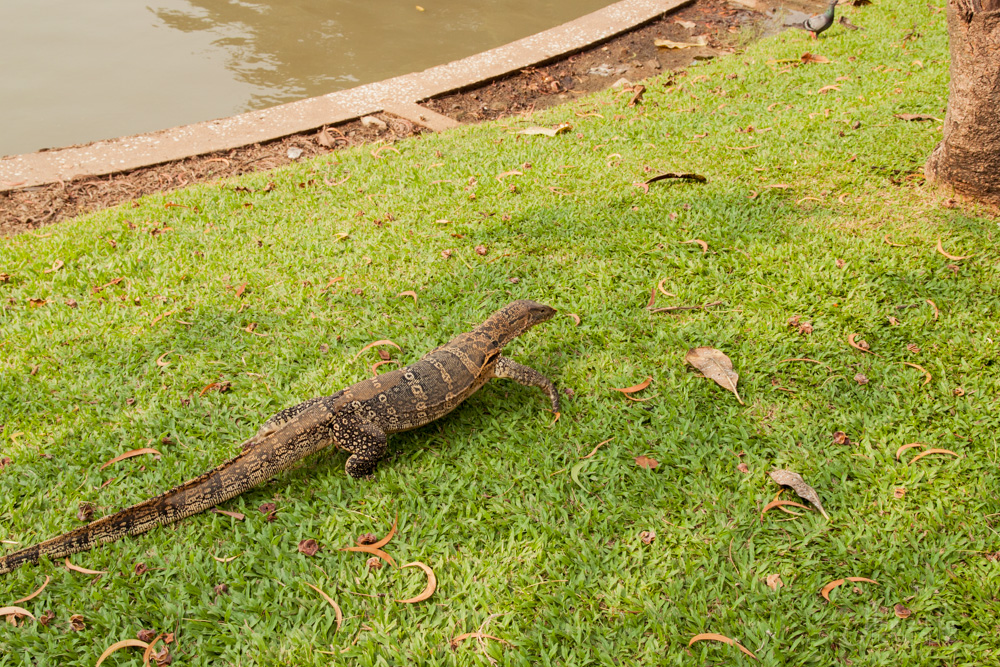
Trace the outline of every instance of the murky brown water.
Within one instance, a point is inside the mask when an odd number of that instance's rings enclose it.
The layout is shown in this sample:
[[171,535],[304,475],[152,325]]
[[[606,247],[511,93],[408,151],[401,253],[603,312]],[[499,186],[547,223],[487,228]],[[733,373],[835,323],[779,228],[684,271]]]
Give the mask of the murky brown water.
[[197,122],[343,89],[451,61],[531,34],[611,4],[612,0],[161,0],[145,4],[127,0],[0,0],[0,155],[10,155]]

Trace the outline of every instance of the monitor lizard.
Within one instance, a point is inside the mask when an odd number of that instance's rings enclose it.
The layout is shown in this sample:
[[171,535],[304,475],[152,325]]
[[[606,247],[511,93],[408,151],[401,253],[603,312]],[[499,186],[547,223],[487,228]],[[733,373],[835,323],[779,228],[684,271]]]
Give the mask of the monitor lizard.
[[7,573],[25,563],[36,563],[41,555],[58,559],[128,535],[136,535],[206,510],[240,494],[270,478],[300,460],[332,444],[350,453],[345,466],[347,474],[354,479],[368,478],[387,452],[387,435],[421,427],[449,413],[492,378],[508,378],[527,386],[538,386],[548,395],[554,412],[559,413],[559,396],[552,382],[536,370],[519,364],[500,354],[504,346],[530,328],[553,317],[555,309],[527,299],[508,304],[470,332],[462,334],[408,366],[357,383],[329,396],[314,398],[281,411],[265,422],[256,434],[242,444],[242,453],[212,470],[162,494],[31,547],[0,557],[0,574]]

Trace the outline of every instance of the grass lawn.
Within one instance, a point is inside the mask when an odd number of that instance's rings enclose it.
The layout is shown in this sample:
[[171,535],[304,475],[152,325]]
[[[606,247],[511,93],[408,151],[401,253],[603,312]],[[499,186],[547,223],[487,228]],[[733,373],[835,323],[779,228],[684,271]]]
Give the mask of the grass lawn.
[[[688,641],[699,632],[731,636],[768,665],[987,665],[998,660],[998,481],[1000,286],[993,217],[955,206],[915,175],[940,136],[940,123],[898,121],[896,112],[943,116],[947,93],[947,38],[943,5],[884,0],[846,13],[863,31],[833,28],[816,42],[795,31],[753,44],[742,53],[651,80],[641,106],[611,91],[535,115],[419,138],[377,151],[364,147],[273,172],[175,192],[0,242],[0,412],[0,536],[6,553],[77,527],[80,503],[93,503],[95,518],[147,498],[220,464],[276,410],[368,378],[375,350],[354,357],[369,341],[393,339],[407,364],[518,297],[549,303],[561,313],[508,346],[508,355],[549,375],[568,395],[556,424],[540,391],[494,380],[454,413],[427,428],[390,438],[391,454],[368,483],[344,474],[345,453],[328,450],[221,507],[246,519],[208,513],[72,557],[73,564],[109,573],[96,579],[48,561],[0,577],[0,607],[50,584],[24,607],[51,623],[0,624],[0,665],[92,665],[105,647],[145,629],[174,633],[174,665],[447,665],[752,664],[734,645]],[[400,529],[386,549],[400,564],[420,560],[435,570],[439,588],[426,603],[399,604],[426,584],[419,568],[368,570],[365,555],[338,551],[364,533],[386,534],[397,512]],[[830,521],[811,508],[797,516],[761,511],[780,488],[765,475],[775,467],[796,470],[818,491]],[[686,351],[711,345],[731,356],[744,403],[684,365]],[[664,181],[636,187],[659,171],[697,171],[709,182]],[[646,301],[662,280],[656,307],[722,303],[707,309],[650,313]],[[557,137],[516,135],[521,128],[573,124]],[[118,453],[154,446],[163,457],[139,456],[99,469]],[[922,456],[897,448],[915,441],[958,454]],[[141,650],[114,653],[104,665],[140,665]],[[339,633],[332,609],[307,583],[324,589],[344,610]],[[468,639],[452,651],[449,639],[479,630],[504,641]],[[631,401],[616,391],[649,377],[653,383]],[[824,584],[849,576],[878,581],[843,585],[821,598]],[[309,537],[324,547],[310,558],[296,548]],[[848,345],[849,333],[870,344],[871,355]],[[807,50],[831,62],[799,64]],[[640,454],[659,461],[655,470],[636,465]],[[71,631],[70,616],[82,615],[84,630]],[[273,522],[257,508],[275,503]]]

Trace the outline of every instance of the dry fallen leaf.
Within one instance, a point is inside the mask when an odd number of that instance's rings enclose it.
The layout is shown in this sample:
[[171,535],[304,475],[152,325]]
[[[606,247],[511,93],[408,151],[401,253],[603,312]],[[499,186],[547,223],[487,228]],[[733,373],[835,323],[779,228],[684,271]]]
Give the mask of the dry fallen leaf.
[[636,464],[641,467],[647,469],[654,469],[660,465],[658,461],[650,457],[643,455],[634,458]]
[[244,514],[237,512],[223,510],[216,508],[212,508],[212,513],[228,516],[238,521],[242,521],[246,518]]
[[810,53],[811,52],[807,52],[800,56],[800,61],[804,63],[814,63],[825,64],[830,63],[830,60],[823,56]]
[[28,617],[36,621],[38,620],[27,610],[17,606],[12,605],[8,606],[0,607],[0,617],[9,617],[17,615]]
[[782,580],[779,574],[770,574],[766,579],[766,583],[772,590],[776,591],[784,585]]
[[922,387],[932,381],[932,377],[931,373],[921,366],[917,364],[909,362],[900,362],[906,365],[912,367],[924,373],[925,377]]
[[146,649],[150,645],[146,642],[133,639],[129,639],[114,643],[105,650],[100,656],[95,665],[95,667],[100,667],[106,658],[116,651],[121,649],[130,647]]
[[685,361],[700,371],[707,377],[715,382],[721,387],[734,393],[741,405],[745,404],[737,391],[737,386],[739,375],[734,371],[731,359],[719,350],[711,347],[699,347],[690,349],[685,357]]
[[700,239],[692,239],[690,240],[679,243],[682,244],[697,244],[701,247],[703,254],[708,252],[708,247],[709,249],[708,243]]
[[[761,513],[761,520],[763,520],[763,515],[771,509],[775,508],[784,509],[784,507],[791,506],[797,507],[803,509],[808,509],[807,507],[799,503],[792,501],[776,499],[764,506]],[[796,516],[800,516],[800,514],[785,510],[788,513]]]
[[78,614],[70,616],[70,629],[75,632],[81,631],[85,629],[85,620],[83,616]]
[[417,302],[417,295],[415,291],[410,290],[401,292],[396,296],[400,298],[408,296],[412,298],[415,305]]
[[101,465],[100,470],[102,470],[115,463],[133,457],[146,454],[153,454],[158,461],[162,455],[158,450],[150,448],[139,448],[141,449],[132,450],[119,455]]
[[894,607],[894,613],[898,618],[902,619],[906,619],[912,615],[912,611],[907,608],[901,603],[897,603]]
[[848,581],[853,582],[866,582],[878,585],[877,581],[871,579],[860,577],[847,577],[847,578],[835,580],[830,582],[824,586],[820,593],[828,602],[830,602],[829,593],[835,588]]
[[877,356],[881,356],[871,351],[868,343],[864,340],[856,341],[855,337],[859,334],[853,333],[847,335],[848,342],[850,346],[860,351]]
[[648,376],[642,383],[628,387],[624,388],[612,388],[613,391],[617,391],[627,395],[628,394],[635,393],[644,389],[648,387],[652,381],[652,377]]
[[848,436],[842,431],[836,431],[833,435],[833,440],[834,444],[841,445],[850,445],[851,442]]
[[975,255],[961,256],[951,255],[944,250],[942,246],[942,242],[939,237],[937,244],[936,249],[940,254],[953,261],[957,261],[967,259],[972,257]]
[[384,345],[390,345],[401,351],[401,347],[389,340],[385,339],[377,341],[368,344],[361,349],[355,356],[353,360],[355,361],[367,350],[377,346]]
[[655,540],[656,536],[655,530],[649,530],[647,531],[641,531],[639,535],[640,539],[643,544],[649,545]]
[[911,459],[908,465],[912,464],[924,456],[932,454],[944,454],[959,457],[960,455],[953,451],[946,449],[932,448],[921,452]]
[[667,49],[685,49],[706,46],[708,35],[706,34],[693,37],[694,42],[680,42],[664,39],[654,39],[654,45],[657,47]]
[[321,595],[326,602],[332,606],[335,612],[336,623],[338,632],[341,629],[343,620],[343,615],[340,607],[328,594],[313,584],[306,582],[306,585],[312,588]]
[[12,604],[15,605],[23,603],[31,600],[38,596],[45,588],[49,583],[51,579],[49,576],[46,576],[45,582],[36,590],[32,593],[27,596],[14,601]]
[[805,483],[804,479],[797,473],[786,470],[780,469],[769,472],[771,479],[780,485],[791,487],[799,496],[813,504],[823,515],[827,520],[831,520],[822,506],[818,495],[812,487]]
[[905,444],[898,448],[895,454],[895,459],[900,460],[901,454],[910,449],[915,448],[923,447],[926,445],[924,443],[916,442]]
[[64,266],[64,262],[61,260],[56,260],[50,269],[43,270],[43,273],[47,274],[56,272]]
[[749,474],[750,471],[748,466],[745,462],[741,462],[737,467],[737,470],[744,474]]
[[297,550],[301,553],[307,556],[314,556],[320,548],[319,544],[315,539],[309,538],[301,541],[298,545]]
[[883,237],[883,241],[890,246],[895,247],[905,247],[905,245],[904,244],[900,244],[894,243],[893,242],[889,240],[889,235],[888,233]]
[[869,379],[864,375],[859,373],[854,376],[854,380],[860,385],[866,385],[869,383]]
[[84,574],[95,575],[101,575],[108,573],[105,571],[101,571],[93,570],[85,568],[71,564],[67,556],[64,562],[66,568],[72,571]]
[[427,574],[428,580],[427,586],[421,593],[414,597],[403,600],[396,600],[396,602],[404,604],[410,604],[420,602],[429,599],[433,594],[436,588],[436,577],[432,569],[422,562],[416,561],[402,566],[401,570],[410,567],[419,567]]
[[588,455],[579,457],[580,460],[589,459],[594,456],[598,449],[607,443],[614,439],[614,436],[601,442],[596,445],[593,449]]
[[509,643],[504,640],[497,637],[479,632],[462,633],[451,640],[450,640],[449,644],[452,650],[457,650],[459,644],[466,639],[474,638],[477,639],[490,639],[509,645]]
[[692,646],[696,642],[709,640],[710,641],[719,641],[736,647],[745,654],[757,660],[757,656],[734,640],[723,635],[712,633],[703,633],[694,636],[689,642],[688,647]]
[[906,493],[906,489],[901,487],[894,488],[894,498],[898,499],[902,499]]
[[561,123],[554,128],[537,127],[537,126],[527,128],[518,132],[518,134],[531,135],[541,135],[553,137],[568,131],[572,129],[572,125],[568,123]]
[[933,320],[938,320],[939,316],[939,310],[935,302],[930,299],[924,300],[932,307],[933,311]]
[[581,322],[581,319],[577,314],[573,313],[567,313],[566,316],[571,318],[574,322],[575,326],[579,326]]

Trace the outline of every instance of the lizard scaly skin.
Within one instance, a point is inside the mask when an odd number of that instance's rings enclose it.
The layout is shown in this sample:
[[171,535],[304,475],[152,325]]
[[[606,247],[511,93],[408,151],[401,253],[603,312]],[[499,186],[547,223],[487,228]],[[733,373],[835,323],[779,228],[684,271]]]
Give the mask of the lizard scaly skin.
[[270,478],[305,457],[333,444],[350,453],[345,468],[352,478],[368,477],[386,454],[386,435],[421,427],[449,413],[492,378],[508,378],[528,386],[537,386],[547,393],[554,411],[559,412],[559,398],[553,383],[539,372],[501,356],[502,347],[531,327],[551,318],[556,310],[539,303],[522,299],[505,306],[472,331],[461,335],[408,366],[355,384],[329,396],[311,399],[275,414],[244,444],[242,453],[208,472],[158,496],[31,547],[0,558],[0,575],[26,563],[34,563],[43,555],[58,559],[128,535],[139,535],[159,525],[170,523],[203,511],[236,496]]

